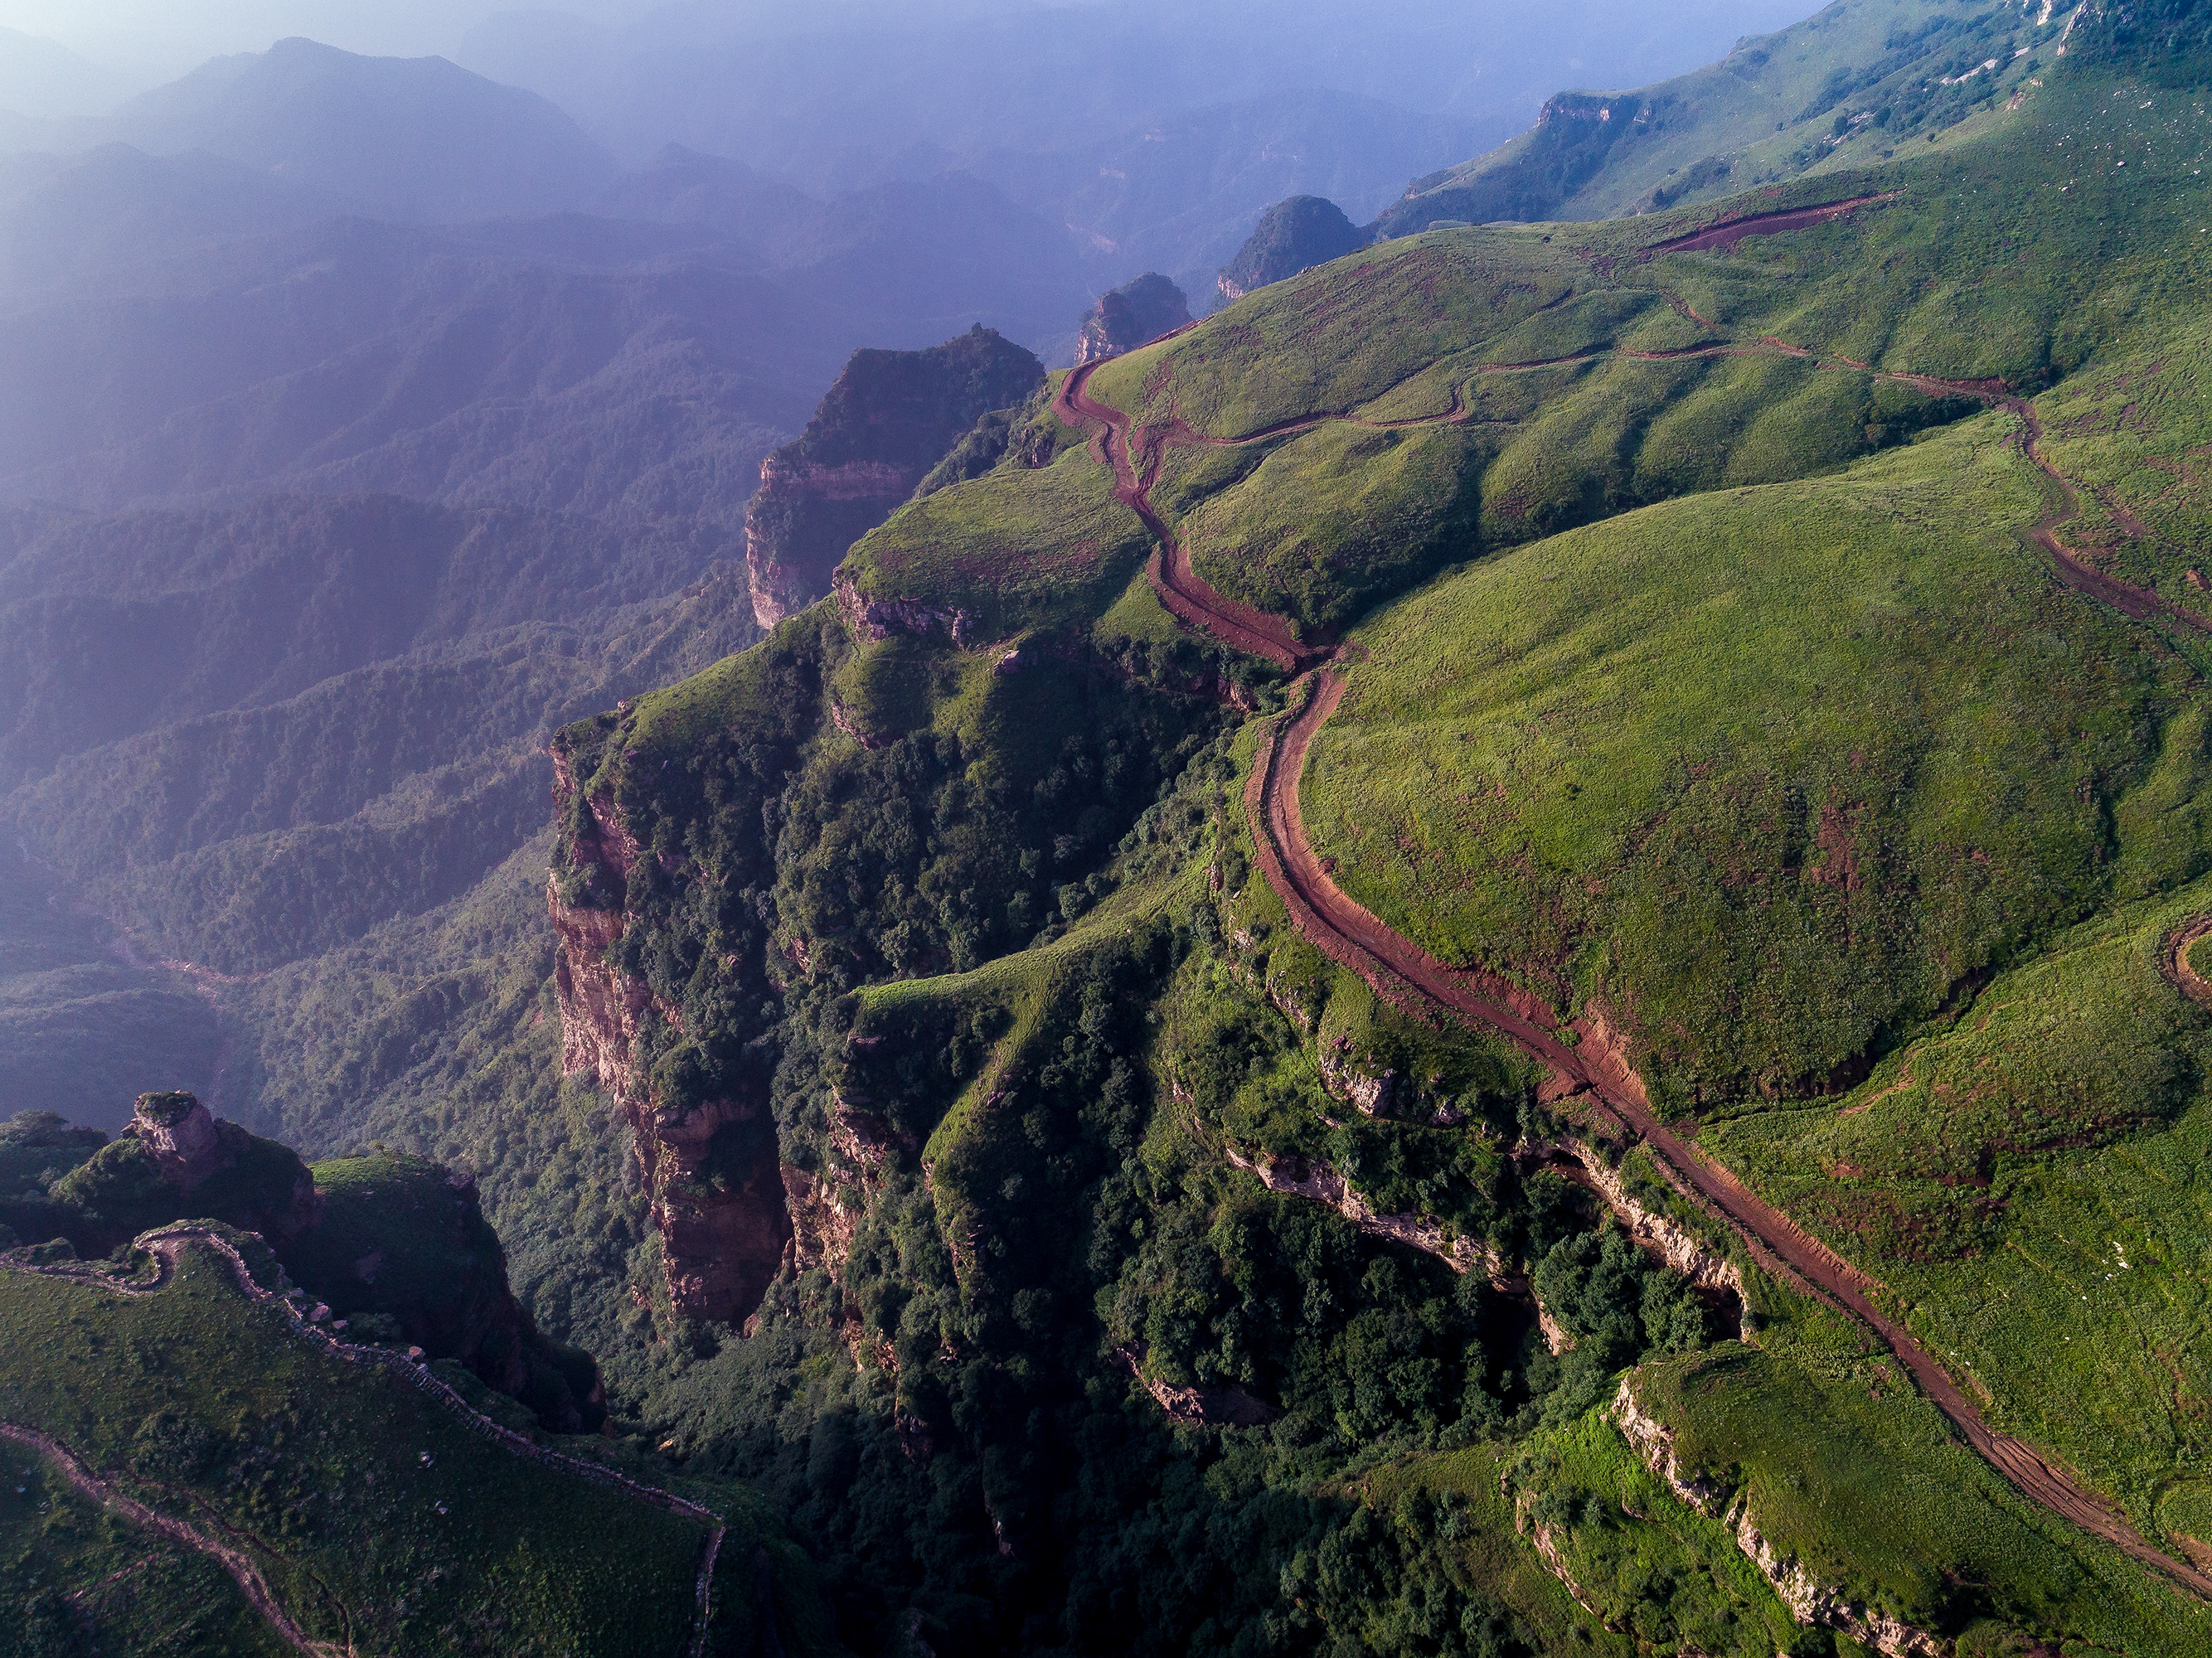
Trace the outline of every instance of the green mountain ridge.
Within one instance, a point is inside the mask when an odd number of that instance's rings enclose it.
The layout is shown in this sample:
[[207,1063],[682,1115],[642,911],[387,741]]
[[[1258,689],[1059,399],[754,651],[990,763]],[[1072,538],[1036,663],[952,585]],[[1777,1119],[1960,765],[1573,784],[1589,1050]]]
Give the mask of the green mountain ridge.
[[[2028,1364],[2036,1315],[2002,1240],[2044,1237],[2089,1159],[2172,1166],[2197,1131],[2199,1014],[2172,989],[2106,991],[2065,1032],[2015,1048],[2003,1011],[2076,923],[2140,912],[2139,952],[2197,902],[2190,444],[2201,118],[2191,99],[2136,79],[2118,29],[2090,21],[2045,83],[1884,167],[1844,166],[1690,216],[1400,237],[1253,295],[1187,334],[1097,367],[1085,393],[1129,423],[1132,472],[1191,574],[1166,572],[1064,396],[1012,465],[914,503],[853,549],[838,604],[789,619],[756,652],[570,730],[556,897],[570,975],[607,973],[642,1005],[615,1090],[672,1129],[720,1098],[766,1099],[776,1118],[793,1251],[737,1342],[654,1295],[656,1326],[678,1337],[644,1397],[690,1458],[764,1481],[834,1557],[830,1590],[888,1642],[894,1605],[963,1648],[1130,1649],[1104,1609],[1139,1607],[1146,1650],[1254,1641],[1276,1650],[1851,1649],[1888,1629],[1965,1653],[2061,1640],[2140,1651],[2194,1649],[2202,1609],[2141,1565],[2045,1513],[1968,1450],[1887,1357],[1696,1203],[1493,1035],[1425,1024],[1303,937],[1237,808],[1258,732],[1188,689],[1169,601],[1290,616],[1314,651],[1349,631],[1345,709],[1320,730],[1304,816],[1337,882],[1433,950],[1612,1039],[1710,1146],[1849,1260],[1918,1286],[1905,1322],[1941,1353],[1971,1336],[1992,1421],[2054,1451],[2176,1560],[2197,1547],[2180,1497],[2191,1435],[2160,1365],[2100,1348],[2094,1425],[2062,1423],[2064,1389]],[[1971,1031],[2000,1071],[1941,1119],[1957,1175],[1798,1148],[1809,1126],[1876,1109],[1917,1052]],[[1757,1345],[1729,1339],[1674,1274],[1620,1240],[1657,1230],[1741,1284]],[[2172,1212],[2129,1248],[2130,1306],[2187,1295],[2197,1239]],[[2154,361],[2166,383],[2117,428],[2067,414]],[[2037,526],[2129,606],[2117,614],[2054,576]],[[1565,1182],[1540,1150],[1579,1137],[1620,1184]],[[1218,1538],[1204,1574],[1166,1572],[1156,1527]],[[2118,1099],[2117,1009],[2156,1003]],[[1658,249],[1734,216],[1803,210],[1705,248]],[[898,1533],[861,1517],[917,1502],[917,1460],[944,1498]],[[2130,162],[2051,177],[2046,155],[2093,143]],[[612,1041],[594,1006],[563,990],[566,1029]],[[829,1444],[860,1446],[857,1477],[819,1475]],[[1564,1351],[1540,1339],[1516,1281],[1531,1282]],[[1248,666],[1243,695],[1271,713],[1282,693]],[[1978,1290],[1999,1261],[2022,1312]],[[1810,701],[1850,684],[1850,717]]]
[[[1717,65],[1580,122],[1565,96],[1534,135],[1413,197],[1400,234],[1253,292],[1188,331],[1056,378],[849,548],[830,593],[732,654],[672,646],[555,732],[554,820],[474,885],[221,987],[240,1116],[322,1157],[377,1139],[469,1167],[538,1328],[596,1357],[624,1466],[752,1508],[783,1640],[863,1652],[1862,1655],[2192,1654],[2211,1643],[2212,1500],[2197,1473],[2212,1376],[2202,1193],[2212,1002],[2194,946],[2212,908],[2205,721],[2205,39],[2192,5],[2027,9],[1848,0]],[[386,1152],[313,1167],[416,1280],[452,1277],[434,1240],[378,1202],[441,1177]],[[82,1145],[47,1124],[19,1173],[58,1191]],[[1510,197],[1540,222],[1418,228],[1477,213]],[[573,1614],[529,1565],[524,1614]],[[1389,966],[1425,951],[1449,996]],[[329,1281],[375,1289],[342,1248]]]
[[1408,234],[1440,222],[1594,220],[1736,194],[1747,188],[1891,159],[1910,142],[1936,143],[1974,116],[2023,96],[2056,60],[2086,6],[2063,9],[2000,3],[1977,9],[1946,0],[1838,0],[1810,19],[1771,35],[1746,38],[1721,63],[1637,92],[1563,92],[1547,101],[1534,128],[1485,156],[1417,181],[1375,224],[1382,235]]

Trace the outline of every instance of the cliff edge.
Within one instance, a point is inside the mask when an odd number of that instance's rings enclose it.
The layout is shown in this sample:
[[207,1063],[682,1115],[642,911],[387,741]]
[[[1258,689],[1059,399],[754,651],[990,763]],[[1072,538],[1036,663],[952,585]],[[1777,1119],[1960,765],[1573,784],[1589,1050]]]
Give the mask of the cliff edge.
[[748,579],[757,619],[765,629],[829,592],[831,574],[855,540],[885,520],[983,416],[1022,404],[1044,380],[1043,367],[1032,354],[981,325],[950,342],[920,351],[856,350],[823,399],[803,435],[768,455],[746,520]]

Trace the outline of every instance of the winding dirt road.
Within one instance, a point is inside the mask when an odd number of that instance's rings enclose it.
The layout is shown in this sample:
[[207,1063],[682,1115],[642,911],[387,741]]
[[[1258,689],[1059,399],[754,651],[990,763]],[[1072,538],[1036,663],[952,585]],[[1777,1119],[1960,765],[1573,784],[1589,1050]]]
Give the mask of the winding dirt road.
[[[1885,1342],[1972,1447],[2028,1499],[2211,1600],[2212,1576],[2156,1549],[2116,1510],[2020,1440],[1995,1431],[1936,1358],[1873,1298],[1881,1287],[1657,1119],[1644,1086],[1603,1027],[1584,1019],[1566,1023],[1532,994],[1493,974],[1449,967],[1396,932],[1339,889],[1306,839],[1297,787],[1312,739],[1336,708],[1346,687],[1336,648],[1304,643],[1286,623],[1221,595],[1192,570],[1187,551],[1167,531],[1148,500],[1163,447],[1194,444],[1226,447],[1345,417],[1310,416],[1240,439],[1206,438],[1186,427],[1141,428],[1088,393],[1093,363],[1073,370],[1054,404],[1063,422],[1094,432],[1094,453],[1115,468],[1116,493],[1160,543],[1147,573],[1164,604],[1181,619],[1305,679],[1304,701],[1267,730],[1247,786],[1246,804],[1262,872],[1304,936],[1330,958],[1354,970],[1391,1003],[1424,1015],[1434,1010],[1497,1031],[1551,1071],[1547,1097],[1573,1100],[1645,1142],[1684,1191],[1736,1230],[1765,1269],[1844,1309]],[[2041,427],[2033,410],[2000,382],[1948,380],[1906,373],[1880,375],[1939,395],[1969,395],[2021,417],[2022,452],[2061,488],[2063,501],[2033,530],[2065,584],[2138,620],[2169,619],[2211,631],[2208,620],[2094,570],[2063,545],[2057,531],[2080,512],[2076,489],[2040,452]],[[1758,234],[1840,215],[1869,199],[1755,218],[1659,246],[1661,250],[1722,245],[1700,240],[1726,230]],[[1806,349],[1771,339],[1692,347],[1686,355],[1768,352],[1825,362]],[[1596,352],[1539,363],[1496,365],[1469,373],[1518,372],[1592,360]],[[1406,426],[1465,420],[1465,404],[1455,391],[1449,412]],[[1650,361],[1657,354],[1618,352],[1623,357]]]
[[143,1529],[168,1539],[212,1558],[234,1582],[246,1599],[286,1643],[309,1658],[349,1658],[349,1646],[314,1640],[290,1618],[248,1557],[180,1521],[146,1507],[100,1479],[65,1445],[35,1429],[0,1420],[0,1437],[37,1452],[55,1466],[66,1482],[82,1495]]
[[[128,1298],[159,1293],[172,1281],[183,1248],[199,1243],[223,1258],[241,1291],[252,1302],[275,1304],[285,1313],[294,1333],[349,1363],[374,1364],[392,1370],[472,1430],[527,1460],[572,1473],[706,1526],[709,1529],[695,1582],[695,1625],[685,1649],[688,1658],[702,1658],[710,1635],[712,1580],[726,1527],[721,1516],[685,1497],[644,1485],[601,1464],[550,1450],[482,1413],[425,1367],[387,1347],[345,1343],[304,1315],[289,1299],[262,1286],[229,1240],[205,1228],[185,1222],[141,1235],[133,1243],[157,1263],[153,1278],[142,1282],[119,1278],[88,1262],[33,1265],[19,1256],[0,1254],[0,1270],[64,1279]],[[285,1612],[249,1559],[193,1527],[136,1502],[96,1477],[68,1447],[35,1429],[0,1421],[0,1436],[40,1451],[53,1461],[76,1490],[137,1523],[214,1558],[282,1637],[311,1658],[350,1658],[352,1645],[314,1642]],[[349,1626],[352,1614],[340,1604]]]
[[1733,217],[1675,238],[1649,245],[1640,252],[1647,258],[1667,252],[1712,250],[1729,251],[1747,238],[1774,234],[1808,228],[1848,216],[1858,208],[1896,199],[1905,192],[1900,189],[1885,192],[1808,207],[1779,210]]

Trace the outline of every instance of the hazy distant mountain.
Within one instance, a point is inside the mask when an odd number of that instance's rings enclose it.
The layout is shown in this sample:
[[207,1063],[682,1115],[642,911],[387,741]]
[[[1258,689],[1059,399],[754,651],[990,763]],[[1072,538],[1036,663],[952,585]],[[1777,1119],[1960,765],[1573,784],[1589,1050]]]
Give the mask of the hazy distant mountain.
[[1523,125],[1561,79],[1644,79],[1711,59],[1746,29],[1776,27],[1798,15],[1792,0],[1692,0],[1661,9],[1623,0],[1570,0],[1543,9],[1452,0],[1382,0],[1351,8],[1321,0],[1241,0],[1201,9],[1165,0],[1128,0],[1112,5],[933,8],[821,6],[795,17],[788,8],[667,5],[617,28],[549,9],[501,14],[468,33],[457,59],[493,78],[544,92],[619,151],[641,157],[671,142],[734,156],[819,193],[967,164],[1001,147],[1045,152],[1194,109],[1306,88],[1332,88],[1474,122]]
[[219,245],[240,238],[305,226],[337,212],[337,201],[325,192],[205,152],[155,157],[117,142],[73,155],[35,151],[0,157],[0,297],[64,286],[81,295],[88,285],[106,288],[143,287],[152,268],[183,257],[193,258],[197,273],[153,278],[157,283],[220,284],[227,262],[213,254]]
[[443,60],[362,58],[301,38],[280,41],[265,52],[216,58],[176,82],[131,99],[104,126],[109,135],[155,152],[207,151],[337,195],[377,212],[404,217],[449,221],[544,211],[580,204],[614,174],[614,161],[570,118],[537,94],[496,84]]
[[780,247],[793,237],[806,234],[828,209],[823,202],[738,161],[701,154],[678,144],[669,144],[644,166],[612,181],[594,202],[595,210],[611,216],[702,227],[736,242],[764,249]]
[[263,499],[236,508],[45,520],[10,514],[18,544],[0,556],[0,786],[9,832],[106,908],[131,914],[159,937],[158,952],[252,970],[342,943],[373,923],[450,898],[537,830],[550,778],[540,750],[550,723],[657,681],[659,655],[700,666],[754,637],[739,572],[679,599],[737,545],[694,525],[622,533],[586,518],[507,509],[441,507],[383,496]]
[[1216,271],[1235,255],[1265,209],[1291,195],[1311,193],[1347,203],[1363,221],[1401,193],[1407,179],[1431,169],[1426,156],[1450,157],[1499,140],[1516,125],[1501,117],[1483,123],[1417,113],[1380,100],[1351,93],[1302,89],[1200,108],[1129,128],[1085,145],[1037,153],[1010,149],[994,151],[970,166],[1014,198],[1079,233],[1118,279],[1150,268],[1168,274],[1204,307],[1212,295]]
[[717,512],[737,522],[762,454],[799,423],[850,343],[846,320],[763,276],[705,260],[597,272],[471,244],[465,237],[360,221],[338,221],[226,250],[233,279],[221,287],[82,298],[55,296],[0,317],[0,494],[102,509],[143,501],[285,489],[395,493],[648,516]]
[[123,77],[51,40],[0,27],[0,109],[38,120],[102,114],[125,94],[129,86]]

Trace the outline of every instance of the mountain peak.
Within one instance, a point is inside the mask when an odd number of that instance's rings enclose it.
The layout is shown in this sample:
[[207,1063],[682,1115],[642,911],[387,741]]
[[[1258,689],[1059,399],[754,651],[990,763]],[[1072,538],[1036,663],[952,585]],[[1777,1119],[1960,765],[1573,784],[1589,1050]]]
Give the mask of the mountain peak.
[[215,58],[177,81],[131,99],[107,125],[113,136],[161,155],[199,149],[329,191],[373,210],[407,218],[458,222],[579,206],[614,174],[613,160],[566,114],[538,94],[487,80],[441,58],[370,58],[302,37],[288,37],[264,52]]
[[1237,256],[1221,273],[1218,283],[1224,296],[1232,301],[1257,288],[1285,279],[1356,250],[1366,239],[1334,203],[1316,196],[1298,194],[1277,203],[1265,212]]

